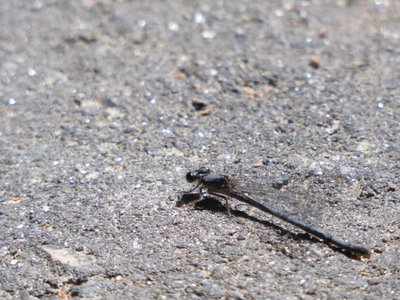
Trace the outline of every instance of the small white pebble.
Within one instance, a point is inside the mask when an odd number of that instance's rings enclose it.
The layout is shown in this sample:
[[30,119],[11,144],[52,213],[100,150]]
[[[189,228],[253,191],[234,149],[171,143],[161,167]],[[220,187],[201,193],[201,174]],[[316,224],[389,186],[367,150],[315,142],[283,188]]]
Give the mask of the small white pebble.
[[168,29],[173,32],[178,32],[179,30],[179,25],[175,22],[170,22],[168,25]]
[[202,32],[202,37],[205,39],[210,40],[215,38],[217,34],[216,33],[215,31],[207,30],[206,30]]
[[139,20],[138,23],[139,27],[143,27],[142,28],[146,27],[147,23],[145,20]]
[[201,12],[196,12],[194,16],[194,22],[198,24],[202,24],[201,25],[205,23],[206,20],[204,16]]
[[36,70],[32,69],[29,69],[28,74],[31,76],[36,76],[37,74]]

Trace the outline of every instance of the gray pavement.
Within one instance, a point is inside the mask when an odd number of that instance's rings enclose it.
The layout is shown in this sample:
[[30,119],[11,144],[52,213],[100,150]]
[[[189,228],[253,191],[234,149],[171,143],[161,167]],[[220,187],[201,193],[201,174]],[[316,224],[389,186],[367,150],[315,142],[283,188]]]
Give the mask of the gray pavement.
[[[0,299],[7,299],[316,299],[398,299],[400,295],[400,122],[400,2],[394,0],[280,1],[105,1],[1,0],[0,9]],[[373,248],[371,258],[354,258],[272,217],[232,201],[233,217],[226,214],[223,201],[213,199],[177,207],[177,199],[191,186],[185,182],[185,172],[205,165],[216,171],[263,181],[288,181],[288,192],[302,190],[324,207],[313,215],[316,225],[344,240]]]

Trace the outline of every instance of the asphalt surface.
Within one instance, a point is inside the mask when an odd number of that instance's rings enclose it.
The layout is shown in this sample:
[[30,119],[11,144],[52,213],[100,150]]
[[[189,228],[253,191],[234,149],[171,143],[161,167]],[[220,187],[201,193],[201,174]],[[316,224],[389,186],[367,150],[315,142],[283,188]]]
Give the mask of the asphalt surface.
[[[326,1],[56,1],[3,1],[0,5],[0,297],[4,299],[155,299],[400,299],[400,127],[399,123],[400,101],[400,1]],[[223,201],[214,198],[178,206],[182,191],[190,189],[184,174],[201,166],[238,177],[281,183],[288,195],[307,196],[317,204],[308,216],[316,225],[342,239],[372,248],[371,257],[354,257],[305,234],[300,230],[249,207],[231,201],[232,215],[226,213]]]

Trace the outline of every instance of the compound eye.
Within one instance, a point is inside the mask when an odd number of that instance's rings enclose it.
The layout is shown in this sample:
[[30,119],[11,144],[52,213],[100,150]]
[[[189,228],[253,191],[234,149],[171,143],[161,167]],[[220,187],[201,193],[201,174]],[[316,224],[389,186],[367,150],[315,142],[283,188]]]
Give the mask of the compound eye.
[[186,178],[187,182],[192,183],[197,179],[197,177],[195,173],[193,172],[189,172],[186,174]]

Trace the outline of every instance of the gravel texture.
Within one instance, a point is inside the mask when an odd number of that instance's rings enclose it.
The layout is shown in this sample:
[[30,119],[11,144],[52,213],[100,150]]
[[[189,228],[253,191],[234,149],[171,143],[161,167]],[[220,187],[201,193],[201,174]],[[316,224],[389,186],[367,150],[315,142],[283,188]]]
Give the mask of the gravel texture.
[[[231,1],[110,1],[2,0],[0,7],[0,298],[5,299],[156,299],[398,299],[400,295],[400,88],[400,2],[395,0]],[[177,205],[182,191],[190,189],[184,174],[200,166],[207,166],[218,172],[265,181],[289,182],[288,189],[296,187],[319,199],[324,208],[313,215],[317,225],[343,239],[373,248],[371,258],[352,257],[272,217],[232,202],[233,216],[226,214],[223,201],[211,199],[195,204]]]

